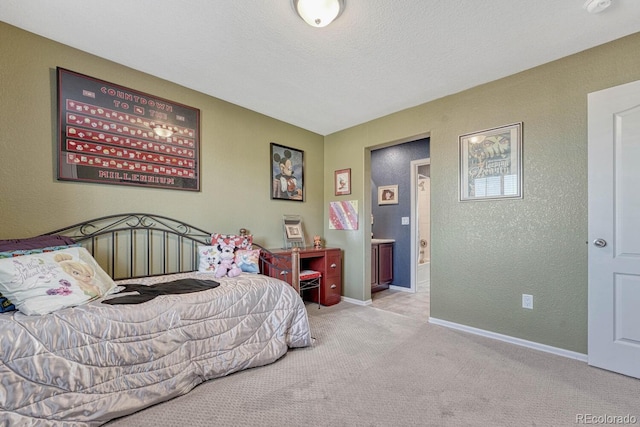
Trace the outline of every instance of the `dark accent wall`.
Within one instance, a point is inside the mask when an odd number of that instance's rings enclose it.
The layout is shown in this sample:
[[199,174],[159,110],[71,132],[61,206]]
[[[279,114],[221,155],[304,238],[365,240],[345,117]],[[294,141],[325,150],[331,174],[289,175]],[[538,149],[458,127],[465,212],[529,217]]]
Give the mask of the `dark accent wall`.
[[[422,159],[430,157],[429,138],[422,139],[381,149],[371,151],[371,188],[372,212],[375,219],[372,228],[373,238],[388,238],[395,239],[394,254],[394,279],[392,285],[410,288],[411,269],[411,225],[401,225],[401,217],[411,217],[411,161]],[[378,205],[378,186],[394,185],[398,184],[398,205]]]

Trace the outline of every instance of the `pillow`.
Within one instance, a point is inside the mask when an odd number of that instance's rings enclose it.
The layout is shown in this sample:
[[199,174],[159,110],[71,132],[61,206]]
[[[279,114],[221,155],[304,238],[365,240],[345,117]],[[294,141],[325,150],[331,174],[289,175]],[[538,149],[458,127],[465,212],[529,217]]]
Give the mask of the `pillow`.
[[0,291],[7,298],[13,302],[18,310],[28,315],[42,315],[61,309],[86,303],[110,293],[116,286],[112,279],[102,269],[86,249],[82,247],[71,247],[71,248],[10,258],[0,259]]
[[198,271],[201,272],[215,273],[217,267],[220,263],[220,254],[218,250],[217,246],[198,246]]
[[[5,258],[10,258],[18,256],[27,255],[38,253],[49,252],[57,250],[64,249],[71,247],[77,247],[81,245],[77,243],[72,245],[67,245],[47,247],[38,249],[27,249],[8,251],[4,252],[0,252],[0,259]],[[16,310],[15,305],[0,293],[0,313],[5,312],[12,311]]]
[[236,265],[240,268],[242,272],[251,273],[255,274],[259,273],[259,265],[260,249],[248,250],[240,249],[235,252],[235,261]]
[[10,258],[18,256],[28,255],[40,253],[56,251],[57,250],[66,249],[72,247],[79,247],[82,245],[76,242],[75,244],[67,245],[52,246],[39,248],[29,249],[21,249],[17,250],[5,251],[0,252],[0,259],[5,258]]
[[71,238],[66,236],[56,235],[43,235],[29,238],[19,239],[0,240],[0,251],[9,251],[18,250],[35,249],[48,247],[74,244],[76,242]]
[[211,244],[214,246],[218,246],[218,250],[221,251],[226,247],[231,247],[235,250],[240,249],[252,249],[253,236],[251,235],[237,236],[239,235],[230,235],[214,233],[212,235],[212,239]]

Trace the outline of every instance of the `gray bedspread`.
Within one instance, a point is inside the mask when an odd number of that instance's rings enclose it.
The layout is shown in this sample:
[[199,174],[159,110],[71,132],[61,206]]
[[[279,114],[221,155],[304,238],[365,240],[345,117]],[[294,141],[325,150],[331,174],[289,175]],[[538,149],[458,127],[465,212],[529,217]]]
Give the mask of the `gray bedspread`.
[[[288,348],[309,346],[311,339],[305,306],[295,290],[284,282],[263,275],[243,274],[235,278],[217,278],[221,285],[214,289],[188,294],[160,296],[144,304],[110,305],[97,301],[75,308],[61,310],[45,316],[27,316],[17,312],[0,314],[0,425],[37,426],[97,426],[110,420],[186,393],[201,382],[245,369],[272,363],[285,354]],[[190,277],[208,279],[208,275],[200,273],[182,273],[163,277],[142,279],[148,284]],[[139,279],[131,279],[128,283],[144,283]]]

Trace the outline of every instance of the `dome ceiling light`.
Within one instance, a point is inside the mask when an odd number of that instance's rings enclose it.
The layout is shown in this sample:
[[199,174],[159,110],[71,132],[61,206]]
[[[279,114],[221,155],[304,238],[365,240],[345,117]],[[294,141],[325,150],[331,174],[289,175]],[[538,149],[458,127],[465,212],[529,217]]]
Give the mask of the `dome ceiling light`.
[[314,27],[325,27],[335,20],[343,12],[345,5],[345,0],[292,0],[294,9],[301,18],[310,25]]

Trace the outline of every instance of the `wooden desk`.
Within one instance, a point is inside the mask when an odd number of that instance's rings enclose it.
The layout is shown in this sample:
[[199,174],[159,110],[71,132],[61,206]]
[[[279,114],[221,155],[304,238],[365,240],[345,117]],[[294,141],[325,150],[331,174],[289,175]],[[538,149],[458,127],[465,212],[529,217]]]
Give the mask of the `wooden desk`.
[[[324,248],[316,249],[312,247],[300,248],[300,270],[313,270],[321,272],[322,276],[320,291],[320,304],[327,306],[339,303],[341,299],[342,267],[341,259],[342,255],[341,249],[337,248]],[[269,249],[272,253],[289,255],[286,260],[278,258],[275,264],[282,268],[291,270],[290,259],[291,249]],[[265,274],[282,279],[292,285],[291,274],[281,274],[281,272],[267,266]],[[318,302],[317,291],[313,290],[303,297],[311,301]],[[267,254],[267,259],[271,260]]]

